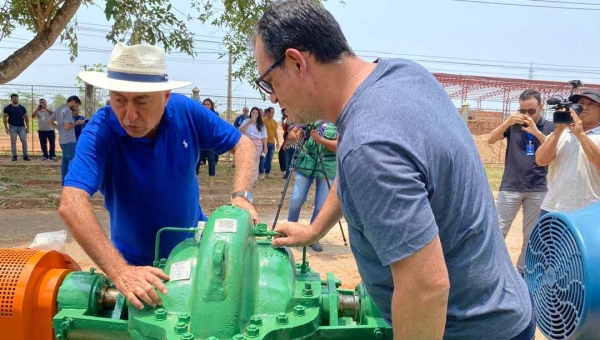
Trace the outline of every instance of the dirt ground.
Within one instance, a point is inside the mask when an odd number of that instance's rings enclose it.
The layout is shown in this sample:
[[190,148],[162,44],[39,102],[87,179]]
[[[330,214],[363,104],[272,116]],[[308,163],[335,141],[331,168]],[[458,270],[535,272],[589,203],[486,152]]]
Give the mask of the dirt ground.
[[[37,233],[67,229],[55,210],[60,196],[60,171],[59,164],[48,164],[35,160],[28,165],[11,163],[4,156],[0,161],[0,236],[0,248],[28,247]],[[307,256],[311,267],[323,276],[330,271],[342,281],[342,287],[352,289],[361,281],[349,246],[344,246],[340,229],[337,225],[322,241],[324,249],[323,253],[316,253],[308,247]],[[206,214],[223,204],[227,204],[234,170],[224,156],[218,166],[215,186],[211,188],[207,186],[206,168],[202,168],[200,179],[202,194],[201,203]],[[282,178],[275,160],[274,165],[275,176],[259,181],[254,190],[256,201],[256,207],[261,217],[261,222],[272,224],[285,182]],[[522,215],[520,211],[505,242],[514,264],[517,260],[522,242]],[[504,148],[502,144],[490,146],[485,142],[487,136],[474,136],[484,162],[493,163],[503,162]],[[70,236],[64,251],[73,257],[85,270],[95,266],[93,262]],[[108,215],[103,208],[101,194],[96,194],[93,201],[97,216],[107,235],[109,234]],[[491,188],[497,190],[502,171],[501,167],[487,167]],[[309,198],[301,214],[301,221],[308,222],[313,207],[311,203],[314,198],[314,191],[310,191]],[[287,215],[287,202],[284,202],[279,221],[284,221]],[[302,257],[302,252],[300,248],[292,250],[298,262]],[[293,180],[286,195],[288,202],[293,186]],[[343,223],[344,234],[347,238],[347,225]],[[536,339],[545,339],[538,330]]]

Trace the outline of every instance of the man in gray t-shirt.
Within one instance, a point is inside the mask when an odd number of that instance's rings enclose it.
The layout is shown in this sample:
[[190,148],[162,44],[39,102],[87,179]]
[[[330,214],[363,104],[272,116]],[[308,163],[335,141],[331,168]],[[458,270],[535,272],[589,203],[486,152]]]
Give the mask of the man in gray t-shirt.
[[59,143],[63,154],[61,168],[61,174],[63,182],[68,170],[70,162],[72,161],[75,155],[76,137],[74,126],[85,124],[83,120],[74,122],[73,115],[73,109],[78,109],[81,102],[78,96],[71,96],[67,99],[67,103],[59,106],[56,110],[49,118],[47,121],[48,124],[59,131]]
[[38,126],[38,133],[41,149],[43,153],[43,161],[56,161],[55,146],[55,129],[46,122],[54,112],[54,111],[47,107],[47,101],[43,98],[39,100],[39,104],[36,110],[32,113],[32,118],[37,118]]
[[258,23],[254,49],[260,76],[256,83],[273,101],[281,104],[295,122],[306,123],[321,118],[336,124],[339,130],[338,159],[338,176],[320,213],[309,226],[289,222],[275,228],[287,236],[274,239],[273,246],[291,246],[311,244],[325,235],[343,214],[348,223],[351,248],[366,288],[386,319],[392,325],[395,339],[532,339],[536,333],[532,304],[526,285],[512,264],[500,230],[491,189],[472,136],[443,88],[427,70],[415,63],[399,59],[365,62],[354,55],[336,21],[323,7],[311,1],[283,1],[272,4]]

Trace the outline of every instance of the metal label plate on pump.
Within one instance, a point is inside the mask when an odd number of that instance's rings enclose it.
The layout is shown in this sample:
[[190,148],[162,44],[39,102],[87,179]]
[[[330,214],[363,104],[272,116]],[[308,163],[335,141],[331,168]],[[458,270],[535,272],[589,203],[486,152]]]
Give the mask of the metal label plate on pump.
[[170,281],[187,280],[189,280],[191,276],[191,261],[180,261],[182,262],[177,262],[172,264],[170,268],[170,274],[169,272]]
[[217,233],[236,233],[237,231],[237,220],[235,219],[219,219],[215,221],[214,232]]

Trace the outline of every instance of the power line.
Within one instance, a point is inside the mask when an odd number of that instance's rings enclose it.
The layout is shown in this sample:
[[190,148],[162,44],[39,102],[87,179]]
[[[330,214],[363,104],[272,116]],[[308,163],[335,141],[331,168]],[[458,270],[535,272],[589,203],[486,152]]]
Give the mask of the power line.
[[566,1],[546,0],[522,0],[525,1],[533,2],[552,3],[564,4],[579,5],[599,6],[600,6],[600,3],[596,3],[576,2]]
[[595,8],[573,7],[558,6],[536,5],[521,4],[511,3],[489,2],[484,1],[472,0],[451,0],[449,1],[460,2],[470,3],[485,4],[494,5],[515,6],[520,7],[543,8],[557,9],[580,10],[587,10],[600,11],[600,8]]

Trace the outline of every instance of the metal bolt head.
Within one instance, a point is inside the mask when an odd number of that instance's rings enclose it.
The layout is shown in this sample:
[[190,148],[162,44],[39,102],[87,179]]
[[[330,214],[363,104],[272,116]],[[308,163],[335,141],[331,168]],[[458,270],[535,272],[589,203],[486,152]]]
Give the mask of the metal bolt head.
[[380,328],[376,328],[374,331],[374,333],[375,339],[380,340],[382,340],[384,337],[384,335]]
[[276,323],[279,324],[287,324],[288,322],[288,315],[285,313],[280,313],[276,315]]
[[206,338],[206,340],[220,340],[218,338],[214,336],[209,336],[211,337]]
[[251,324],[259,327],[263,325],[263,324],[261,316],[257,315],[255,315],[251,317],[250,322]]
[[90,274],[94,274],[96,270],[96,269],[92,267],[93,268],[90,268],[89,272]]
[[311,296],[313,295],[313,291],[311,282],[307,281],[305,284],[304,288],[302,292],[302,295],[307,296]]
[[296,305],[293,310],[294,315],[298,316],[302,316],[306,315],[306,308],[304,306],[300,305]]
[[259,329],[256,325],[252,325],[252,324],[246,327],[246,335],[249,337],[258,337],[259,333]]
[[174,326],[174,330],[176,334],[182,334],[186,333],[187,329],[187,324],[183,322],[179,322]]
[[246,339],[244,335],[240,334],[237,334],[231,339],[236,340],[244,340]]
[[163,321],[167,319],[167,313],[166,309],[162,308],[159,308],[154,311],[154,319],[158,321]]
[[189,332],[184,333],[181,337],[181,340],[194,340],[195,338],[193,334]]
[[185,312],[184,313],[180,313],[178,316],[178,322],[182,322],[187,323],[190,321],[190,314]]

